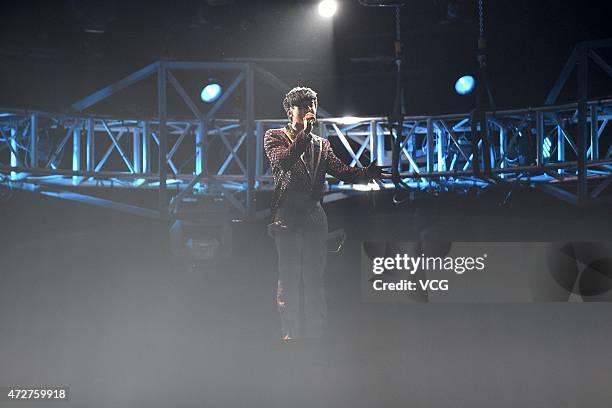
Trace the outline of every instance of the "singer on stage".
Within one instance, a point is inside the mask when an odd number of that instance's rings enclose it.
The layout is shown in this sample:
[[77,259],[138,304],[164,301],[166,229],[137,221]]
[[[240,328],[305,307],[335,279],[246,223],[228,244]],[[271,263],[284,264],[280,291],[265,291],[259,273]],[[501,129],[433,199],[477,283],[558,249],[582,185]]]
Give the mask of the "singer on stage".
[[[347,183],[366,183],[374,179],[387,178],[392,175],[383,172],[384,168],[372,164],[364,168],[349,167],[335,156],[328,140],[312,134],[318,104],[317,95],[311,88],[297,87],[288,92],[283,101],[283,106],[290,122],[283,128],[267,130],[264,139],[264,148],[271,163],[275,186],[271,206],[273,222],[269,226],[269,231],[274,238],[278,254],[279,275],[277,293],[277,304],[280,312],[282,336],[283,340],[321,337],[327,310],[323,282],[327,252],[326,242],[328,230],[327,218],[320,202],[323,196],[326,172]],[[303,296],[303,320],[300,311],[300,295]],[[300,281],[303,281],[303,293],[300,294]]]

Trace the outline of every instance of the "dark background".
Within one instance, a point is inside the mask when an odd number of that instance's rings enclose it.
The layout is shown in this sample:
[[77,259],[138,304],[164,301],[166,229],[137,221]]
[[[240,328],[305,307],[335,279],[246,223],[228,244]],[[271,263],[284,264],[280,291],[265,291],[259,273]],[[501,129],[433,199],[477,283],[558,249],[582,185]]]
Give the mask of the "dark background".
[[[333,21],[322,19],[316,11],[316,1],[282,1],[130,1],[68,0],[41,1],[2,1],[3,20],[0,29],[0,106],[43,109],[61,111],[77,100],[158,59],[218,61],[241,59],[254,59],[290,85],[308,85],[318,90],[322,106],[335,115],[377,115],[390,113],[394,94],[394,66],[392,62],[355,62],[355,58],[392,57],[395,26],[393,9],[365,7],[355,1],[343,0]],[[608,37],[611,33],[605,1],[484,1],[491,85],[498,108],[542,105],[546,96],[576,42]],[[460,75],[476,72],[477,1],[411,0],[401,8],[406,101],[409,114],[431,114],[467,111],[473,107],[475,97],[455,95],[453,84]],[[151,94],[143,86],[124,93],[110,105],[103,105],[99,108],[113,114],[153,114],[155,107]],[[282,117],[278,97],[258,92],[257,117]],[[593,67],[590,77],[589,97],[612,95],[603,72]],[[197,72],[180,77],[194,98],[198,97],[201,84],[216,73]],[[575,86],[572,78],[560,101],[574,99]],[[169,112],[178,115],[184,112],[181,103],[170,103]],[[226,87],[229,79],[216,75]],[[237,112],[225,111],[225,117]]]

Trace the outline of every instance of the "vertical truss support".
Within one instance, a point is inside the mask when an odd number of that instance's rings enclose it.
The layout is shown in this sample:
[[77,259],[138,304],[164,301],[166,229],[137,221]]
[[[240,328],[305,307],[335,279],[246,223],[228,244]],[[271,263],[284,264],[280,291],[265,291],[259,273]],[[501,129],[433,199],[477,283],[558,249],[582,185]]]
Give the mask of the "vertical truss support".
[[245,126],[247,146],[247,157],[246,161],[247,167],[247,173],[246,208],[247,217],[252,217],[254,214],[254,198],[255,193],[254,189],[255,173],[255,141],[256,143],[254,132],[255,128],[254,97],[254,74],[252,65],[249,63],[246,67],[246,126]]
[[37,113],[32,113],[30,116],[30,144],[29,148],[30,152],[29,151],[30,157],[30,166],[34,168],[38,168],[38,150],[37,146],[38,136],[37,130],[38,126],[38,117]]
[[371,155],[375,155],[376,165],[381,166],[385,166],[384,132],[378,131],[379,127],[377,120],[372,120],[369,125],[369,129],[371,148]]
[[132,130],[133,143],[132,147],[133,155],[133,169],[135,174],[142,173],[142,152],[140,132],[138,127],[133,127]]
[[432,173],[434,170],[434,144],[433,119],[428,117],[427,122],[427,149],[426,160],[427,172]]
[[537,111],[536,114],[536,166],[543,166],[544,162],[544,154],[543,150],[544,138],[544,113]]
[[591,145],[589,150],[590,152],[590,156],[591,160],[595,160],[599,159],[599,151],[598,118],[597,105],[591,105],[590,110],[590,119],[591,123],[590,130],[591,131],[590,138],[590,143]]
[[375,120],[371,120],[368,126],[368,130],[370,135],[370,161],[374,162],[378,166],[382,166],[384,161],[385,153],[385,135],[378,134],[378,124]]
[[[560,163],[561,162],[565,161],[565,136],[562,127],[559,125],[557,125],[557,159]],[[565,171],[565,170],[561,168],[561,169],[557,170],[559,175],[563,175]]]
[[437,151],[437,171],[446,171],[446,164],[447,148],[445,143],[446,141],[446,133],[441,130],[437,125],[435,131],[437,141],[436,145]]
[[489,118],[488,116],[485,116],[487,123],[487,136],[490,142],[489,149],[489,160],[490,168],[492,168],[496,167],[496,147],[494,142],[494,138],[492,135],[492,127],[491,127],[493,123]]
[[578,55],[578,114],[577,137],[577,155],[578,177],[578,189],[577,194],[579,203],[583,203],[588,198],[587,191],[586,156],[587,124],[587,87],[588,57],[587,48],[582,45],[577,45]]
[[[11,126],[10,131],[10,139],[9,143],[10,153],[10,166],[15,167],[19,166],[18,148],[18,144],[16,139],[18,134],[17,130],[16,126]],[[16,178],[17,173],[13,171],[11,173],[11,178]]]
[[[76,126],[73,130],[73,141],[72,164],[72,171],[81,171],[81,126]],[[73,175],[72,180],[73,185],[78,185],[81,178]]]
[[[499,148],[500,160],[499,167],[503,169],[506,168],[507,143],[507,131],[506,127],[500,124],[499,127]],[[501,179],[503,179],[507,176],[503,173],[501,173],[500,176]]]
[[[207,143],[207,122],[205,118],[200,120],[195,133],[195,162],[194,175],[198,175],[205,172],[204,178],[208,176],[206,169],[207,164],[205,158],[205,154]],[[200,182],[195,185],[197,189],[201,188]]]
[[491,147],[489,135],[488,116],[486,112],[483,110],[478,112],[479,121],[481,135],[482,145],[482,152],[484,168],[486,174],[490,173],[492,167],[491,152]]
[[463,169],[466,171],[470,164],[472,165],[472,170],[475,176],[480,176],[480,153],[479,148],[482,143],[482,139],[479,140],[478,135],[478,115],[476,111],[472,111],[469,118],[470,128],[470,136],[471,142],[472,152],[470,156],[471,163],[466,162]]
[[141,125],[142,131],[142,169],[143,173],[147,174],[151,172],[151,160],[150,141],[151,139],[149,133],[149,125],[148,121],[144,120]]
[[157,71],[158,110],[159,130],[158,128],[159,148],[159,156],[158,160],[159,166],[159,185],[158,206],[160,213],[160,218],[166,219],[168,215],[167,177],[168,168],[167,157],[167,131],[166,127],[167,115],[167,100],[166,68],[163,62],[160,62]]
[[86,145],[86,168],[88,172],[93,172],[95,168],[95,137],[94,118],[88,118],[86,122],[86,138],[87,136]]

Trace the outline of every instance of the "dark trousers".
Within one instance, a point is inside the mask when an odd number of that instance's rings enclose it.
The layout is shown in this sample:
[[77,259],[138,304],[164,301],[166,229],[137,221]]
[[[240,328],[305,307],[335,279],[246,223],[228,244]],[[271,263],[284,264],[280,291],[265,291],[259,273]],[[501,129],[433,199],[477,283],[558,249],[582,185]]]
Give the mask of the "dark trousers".
[[324,276],[327,253],[326,243],[328,228],[327,217],[320,203],[302,194],[290,194],[280,205],[274,220],[281,222],[281,227],[276,229],[274,236],[278,255],[279,276],[277,292],[277,304],[280,312],[282,335],[285,340],[303,337],[320,337],[327,312],[327,308],[324,289]]

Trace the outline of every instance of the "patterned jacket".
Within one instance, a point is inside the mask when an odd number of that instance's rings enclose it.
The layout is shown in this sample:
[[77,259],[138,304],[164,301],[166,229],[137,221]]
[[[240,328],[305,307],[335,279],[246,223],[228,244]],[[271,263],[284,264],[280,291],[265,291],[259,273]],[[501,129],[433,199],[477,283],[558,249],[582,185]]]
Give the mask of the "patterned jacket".
[[313,134],[305,134],[303,130],[298,132],[292,142],[283,129],[269,129],[265,134],[264,141],[264,149],[271,163],[275,185],[275,189],[271,204],[271,209],[273,218],[286,191],[296,191],[308,194],[317,201],[323,198],[326,172],[334,177],[348,183],[354,183],[367,181],[366,168],[351,167],[345,164],[334,154],[329,141]]

